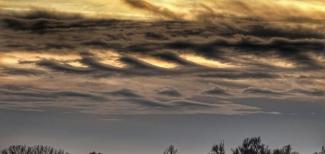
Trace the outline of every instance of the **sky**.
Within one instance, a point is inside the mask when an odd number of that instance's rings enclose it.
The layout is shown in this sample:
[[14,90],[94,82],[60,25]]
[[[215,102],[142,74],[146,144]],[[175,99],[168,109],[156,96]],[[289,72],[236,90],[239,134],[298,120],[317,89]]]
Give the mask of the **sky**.
[[325,0],[220,0],[216,1],[204,0],[68,0],[0,0],[0,122],[4,124],[0,130],[0,149],[12,144],[47,144],[63,148],[72,153],[85,153],[97,149],[102,152],[126,154],[132,151],[136,153],[147,153],[160,152],[171,143],[180,147],[179,151],[190,154],[208,152],[211,145],[224,139],[229,148],[240,143],[244,137],[261,136],[270,145],[276,147],[287,144],[293,144],[294,149],[303,153],[312,153],[325,144],[324,124],[325,100]]

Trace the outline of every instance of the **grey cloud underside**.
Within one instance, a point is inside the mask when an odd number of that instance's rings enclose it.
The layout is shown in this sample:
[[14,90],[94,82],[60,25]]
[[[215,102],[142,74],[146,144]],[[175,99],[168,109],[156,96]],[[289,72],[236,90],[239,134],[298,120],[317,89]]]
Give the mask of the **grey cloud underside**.
[[2,99],[0,100],[6,100],[6,98],[14,98],[16,97],[20,99],[23,98],[24,101],[34,101],[39,99],[41,101],[47,100],[50,101],[63,98],[76,98],[87,99],[97,101],[103,101],[106,99],[103,97],[99,96],[95,94],[81,92],[75,91],[55,91],[43,89],[35,89],[26,87],[26,88],[21,87],[9,86],[2,86],[0,92],[0,94]]
[[299,94],[310,96],[325,96],[325,91],[318,89],[305,89],[301,88],[289,89],[284,91],[278,90],[274,90],[266,88],[260,88],[252,87],[248,87],[242,91],[242,93],[247,94],[254,94],[263,95],[280,96],[288,96],[292,95]]
[[[244,105],[235,104],[221,100],[207,103],[197,101],[188,99],[171,99],[163,101],[150,98],[143,96],[137,95],[135,90],[123,89],[109,92],[91,91],[78,91],[76,90],[72,91],[52,90],[18,86],[6,85],[0,87],[0,109],[30,110],[41,111],[51,108],[58,108],[77,109],[82,112],[101,114],[149,114],[191,114],[196,113],[203,114],[207,113],[208,114],[231,114],[242,113],[240,110],[246,110],[243,113],[249,113],[262,112],[257,108]],[[229,110],[233,110],[234,113],[219,112],[228,108],[224,104],[234,105],[235,109],[229,108]],[[166,95],[157,92],[156,95]]]
[[299,98],[320,101],[325,97],[325,90],[319,89],[313,89],[303,88],[279,90],[253,87],[229,89],[225,87],[217,87],[207,88],[190,95],[184,91],[182,93],[177,89],[168,87],[152,90],[150,94],[141,92],[142,88],[138,89],[134,88],[130,89],[118,89],[114,87],[103,86],[106,88],[93,87],[95,88],[63,90],[58,87],[51,87],[53,89],[39,88],[28,85],[14,85],[9,84],[0,86],[0,109],[31,110],[41,111],[56,108],[77,109],[78,111],[87,113],[112,115],[119,114],[223,114],[242,114],[265,113],[274,113],[278,110],[273,111],[265,106],[247,104],[246,102],[252,98],[266,98],[269,100],[276,100],[279,98],[284,98],[293,102]]

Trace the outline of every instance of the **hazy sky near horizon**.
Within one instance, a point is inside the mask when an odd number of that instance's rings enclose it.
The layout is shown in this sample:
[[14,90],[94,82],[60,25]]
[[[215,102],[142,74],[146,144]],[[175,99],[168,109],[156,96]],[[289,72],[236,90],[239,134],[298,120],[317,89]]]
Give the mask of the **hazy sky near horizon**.
[[[162,117],[157,119],[158,124],[165,124],[166,120],[184,116],[178,121],[173,123],[175,132],[181,133],[181,122],[190,127],[194,139],[202,127],[209,126],[208,121],[215,118],[215,122],[231,122],[232,116],[239,124],[242,118],[249,118],[243,126],[232,124],[226,127],[236,127],[233,131],[264,125],[263,119],[273,119],[271,124],[261,132],[257,130],[256,136],[272,137],[272,133],[266,133],[278,125],[282,127],[292,127],[285,122],[295,122],[300,130],[284,130],[278,135],[296,131],[290,138],[310,136],[318,134],[321,139],[325,134],[317,131],[325,127],[319,123],[324,122],[325,102],[325,9],[325,2],[321,0],[196,0],[115,0],[110,2],[103,0],[72,0],[68,1],[58,0],[0,0],[0,113],[6,117],[0,119],[1,123],[11,121],[24,121],[24,117],[14,115],[28,113],[26,120],[38,121],[37,115],[60,115],[67,110],[85,120],[85,124],[91,121],[83,116],[94,118],[115,116],[128,118],[141,117],[132,120],[149,124],[148,129],[152,131],[164,128],[160,125],[154,127],[148,117]],[[19,129],[17,124],[5,126],[6,131],[0,130],[0,134],[4,134],[14,143],[16,136],[10,131]],[[120,133],[133,134],[132,128],[122,129]],[[73,118],[66,121],[57,122],[64,128],[67,123],[73,122]],[[134,139],[129,135],[127,140],[135,140],[142,137],[135,135]],[[93,129],[86,127],[86,132],[93,134]],[[201,120],[185,120],[201,116]],[[317,140],[317,145],[325,144],[323,140]],[[312,145],[308,144],[305,151],[310,151]],[[36,127],[27,124],[30,131]],[[280,144],[286,144],[285,140],[279,139]],[[300,146],[306,143],[293,141]],[[71,125],[69,132],[77,127]],[[151,142],[148,138],[142,145]],[[305,122],[315,126],[304,126]],[[103,142],[114,142],[107,138]],[[252,130],[246,135],[254,135]],[[211,137],[205,136],[207,140],[211,141]],[[0,140],[0,144],[4,144],[5,140]],[[30,136],[21,140],[27,141]],[[145,129],[145,125],[137,128]],[[39,137],[45,139],[42,133]],[[217,124],[212,127],[217,129]],[[206,132],[212,133],[212,129]]]
[[[270,148],[279,148],[286,144],[291,144],[294,150],[304,154],[310,154],[320,150],[325,141],[323,131],[325,128],[325,124],[320,121],[324,121],[324,114],[320,115],[312,115],[304,113],[297,115],[258,115],[236,116],[206,115],[176,115],[154,116],[150,115],[136,116],[101,116],[81,114],[64,110],[64,112],[59,112],[54,110],[45,112],[28,112],[6,111],[2,110],[0,113],[0,121],[7,124],[2,126],[0,133],[1,138],[0,143],[0,149],[5,148],[12,144],[24,144],[28,145],[43,144],[63,149],[69,152],[79,154],[86,154],[93,150],[104,153],[129,154],[129,153],[142,154],[162,153],[170,144],[174,144],[180,153],[185,154],[204,154],[208,153],[212,146],[224,140],[227,152],[230,153],[231,149],[241,144],[242,140],[247,137],[257,136],[261,136],[264,143],[270,146]],[[294,104],[298,106],[303,106],[303,104]]]

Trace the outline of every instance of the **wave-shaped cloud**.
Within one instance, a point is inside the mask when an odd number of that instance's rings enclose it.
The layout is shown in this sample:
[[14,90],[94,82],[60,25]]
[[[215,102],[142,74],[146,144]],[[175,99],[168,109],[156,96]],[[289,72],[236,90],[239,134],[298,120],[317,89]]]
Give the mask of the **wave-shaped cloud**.
[[[318,30],[324,28],[324,21],[305,16],[306,19],[269,20],[265,18],[263,11],[255,16],[251,14],[252,18],[241,17],[233,12],[234,8],[230,8],[231,16],[221,15],[215,10],[210,10],[210,14],[203,13],[209,16],[209,22],[198,20],[191,20],[162,6],[160,7],[147,1],[126,1],[132,7],[152,12],[169,20],[128,20],[84,17],[79,15],[40,11],[27,14],[1,12],[0,21],[0,84],[5,84],[13,86],[19,89],[11,89],[7,87],[1,87],[0,94],[0,108],[19,108],[30,109],[52,107],[76,108],[84,112],[107,114],[233,114],[266,113],[264,108],[235,103],[235,99],[248,99],[252,97],[264,97],[270,99],[278,97],[296,100],[297,98],[320,99],[324,98],[325,38],[324,31]],[[245,2],[232,7],[238,8],[247,7],[245,11],[249,13],[252,6]],[[26,85],[33,88],[20,88]],[[206,12],[212,8],[205,8]]]

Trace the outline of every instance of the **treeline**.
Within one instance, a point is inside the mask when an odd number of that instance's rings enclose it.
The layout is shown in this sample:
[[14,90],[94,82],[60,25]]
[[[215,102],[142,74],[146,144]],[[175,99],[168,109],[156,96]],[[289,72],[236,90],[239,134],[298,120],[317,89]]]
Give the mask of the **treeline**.
[[[233,154],[299,154],[299,152],[293,151],[291,145],[286,145],[280,148],[271,150],[268,145],[263,144],[261,138],[259,137],[255,137],[251,138],[247,138],[243,140],[242,144],[237,147],[233,149],[231,149],[232,153]],[[212,147],[210,152],[207,154],[226,154],[224,143],[225,142],[220,142],[222,143],[217,144]],[[176,149],[174,145],[170,145],[165,151],[164,154],[177,154],[178,150]],[[325,148],[323,145],[320,152],[316,152],[313,154],[325,154]]]
[[[242,144],[233,149],[232,150],[231,148],[232,154],[299,154],[298,152],[294,151],[293,150],[290,144],[277,149],[270,149],[268,145],[263,144],[261,138],[259,137],[254,137],[252,138],[248,138],[244,139]],[[34,146],[16,145],[12,145],[14,146],[11,146],[6,149],[2,150],[1,154],[70,154],[70,153],[55,149],[49,146],[38,145]],[[217,144],[212,147],[210,152],[207,154],[226,154],[224,143],[225,142],[220,142],[222,143]],[[178,151],[174,145],[170,145],[164,152],[163,154],[176,154],[179,152]],[[325,147],[322,147],[320,152],[316,152],[313,154],[325,154]],[[103,153],[92,152],[88,154],[101,154]]]

